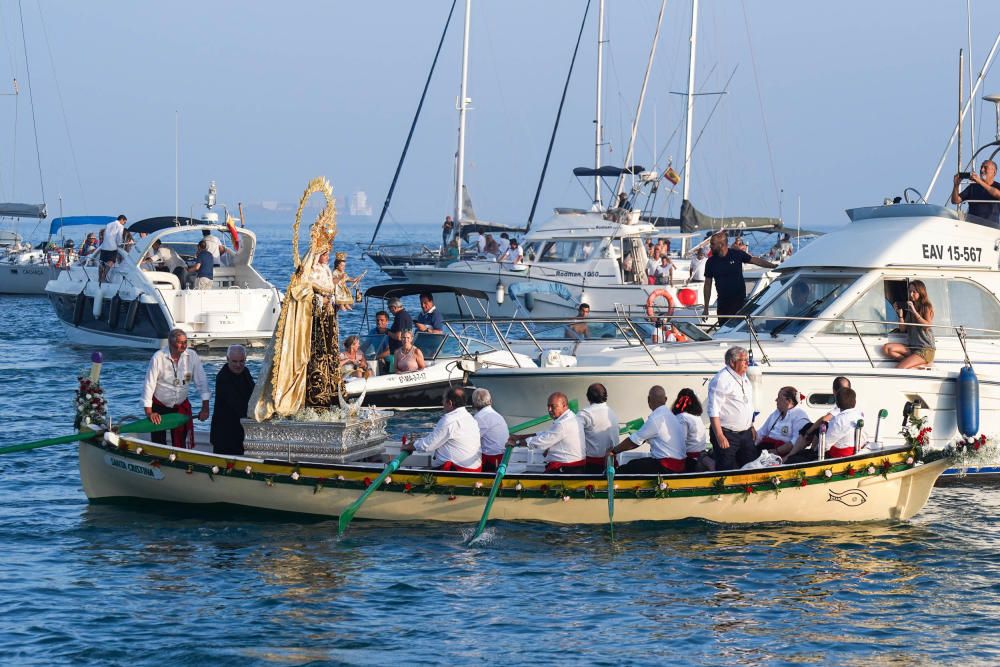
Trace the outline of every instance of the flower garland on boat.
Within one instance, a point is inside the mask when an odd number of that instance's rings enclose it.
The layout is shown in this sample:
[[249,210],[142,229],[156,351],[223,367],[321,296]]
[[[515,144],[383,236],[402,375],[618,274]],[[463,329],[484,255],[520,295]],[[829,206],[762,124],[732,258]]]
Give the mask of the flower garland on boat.
[[93,381],[87,376],[80,376],[78,388],[75,393],[75,411],[74,428],[78,430],[85,427],[89,427],[94,429],[107,427],[107,402],[103,389],[98,382]]
[[969,469],[1000,462],[1000,445],[995,438],[990,437],[985,434],[973,437],[960,437],[954,444],[950,445],[944,450],[954,463],[954,467],[959,469],[959,477],[964,477]]
[[924,447],[930,442],[929,434],[933,431],[932,427],[927,426],[928,418],[923,416],[918,416],[910,414],[907,423],[900,432],[908,446],[913,447]]

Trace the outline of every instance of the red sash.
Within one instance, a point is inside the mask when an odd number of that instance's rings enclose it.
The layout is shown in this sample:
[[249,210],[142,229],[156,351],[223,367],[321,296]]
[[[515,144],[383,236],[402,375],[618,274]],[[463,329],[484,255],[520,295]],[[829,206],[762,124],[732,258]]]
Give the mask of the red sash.
[[696,461],[700,460],[702,456],[702,452],[690,452],[686,454],[686,458],[692,460]]
[[760,447],[764,449],[772,449],[786,444],[785,442],[774,438],[768,437],[764,437],[760,443]]
[[685,472],[685,459],[665,458],[660,458],[658,461],[661,467],[669,471],[676,473],[681,473]]
[[564,462],[552,461],[547,463],[545,467],[545,472],[550,472],[557,471],[562,468],[571,468],[584,467],[587,463],[587,459],[569,462]]
[[482,472],[482,465],[474,468],[467,468],[459,466],[451,461],[447,461],[436,469],[442,471],[478,472]]
[[169,411],[187,416],[188,420],[183,426],[170,430],[170,440],[172,447],[181,448],[195,449],[195,443],[192,408],[189,400],[186,399],[172,407],[167,406],[153,396],[153,405]]
[[503,457],[503,454],[490,455],[484,454],[482,456],[483,469],[486,471],[496,471]]
[[853,446],[849,447],[832,447],[828,450],[827,455],[832,458],[837,458],[851,456],[855,454],[855,450]]
[[587,456],[585,460],[585,464],[589,466],[605,466],[607,462],[607,457],[595,457]]

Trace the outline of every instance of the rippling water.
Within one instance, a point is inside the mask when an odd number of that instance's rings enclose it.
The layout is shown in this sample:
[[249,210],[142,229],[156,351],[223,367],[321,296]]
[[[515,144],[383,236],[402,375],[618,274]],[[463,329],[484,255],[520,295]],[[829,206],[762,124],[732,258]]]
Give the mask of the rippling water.
[[[1000,489],[987,487],[936,489],[926,509],[909,524],[727,527],[698,523],[617,526],[613,543],[604,528],[498,523],[471,547],[464,544],[472,525],[355,522],[345,539],[336,538],[336,521],[262,517],[249,512],[204,514],[200,509],[89,505],[80,487],[74,446],[63,446],[0,457],[0,634],[3,664],[99,663],[210,664],[405,663],[789,664],[998,664],[1000,644],[993,636],[998,621]],[[69,347],[46,300],[0,297],[0,445],[70,432],[75,375],[87,367],[90,350]],[[108,350],[102,378],[115,416],[139,413],[138,390],[149,354]],[[258,266],[268,278],[283,286],[288,273],[288,228],[262,227]],[[434,414],[411,413],[394,419],[390,428],[396,433],[433,421]],[[348,225],[340,239],[362,241],[369,230]],[[223,360],[215,356],[204,358],[211,377]],[[435,226],[419,229],[429,242],[438,235]],[[363,263],[355,251],[351,272]],[[365,282],[379,281],[374,269]]]

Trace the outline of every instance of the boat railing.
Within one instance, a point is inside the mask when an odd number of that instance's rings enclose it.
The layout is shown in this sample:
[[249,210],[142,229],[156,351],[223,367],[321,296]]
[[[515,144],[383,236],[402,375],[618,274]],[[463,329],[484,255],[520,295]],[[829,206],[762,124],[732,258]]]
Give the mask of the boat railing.
[[[755,320],[765,320],[770,323],[777,322],[818,322],[850,324],[871,367],[876,368],[875,361],[872,357],[864,340],[864,336],[887,336],[903,323],[899,321],[838,318],[761,315],[741,315],[733,318],[744,320],[750,339],[751,346],[756,343],[761,355],[761,362],[770,366],[770,361],[756,329],[753,324]],[[952,324],[932,324],[904,323],[908,327],[919,327],[943,332],[947,335],[953,334],[958,339],[962,349],[965,362],[971,365],[966,340],[970,333],[976,334],[976,337],[1000,339],[1000,330],[989,329]],[[885,329],[885,334],[863,334],[860,325],[874,325]],[[777,337],[777,333],[771,333],[772,337]]]

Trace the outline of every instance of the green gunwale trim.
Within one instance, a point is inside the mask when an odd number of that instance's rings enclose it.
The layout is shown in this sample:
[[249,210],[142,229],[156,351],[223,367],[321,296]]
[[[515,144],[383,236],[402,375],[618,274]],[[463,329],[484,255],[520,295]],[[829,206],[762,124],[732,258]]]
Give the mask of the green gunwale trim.
[[[768,480],[745,484],[725,484],[725,478],[719,477],[712,486],[699,488],[671,488],[671,475],[642,481],[643,486],[615,489],[616,498],[689,498],[741,494],[745,500],[751,495],[766,493],[868,477],[883,476],[911,469],[918,465],[946,457],[934,451],[921,461],[912,455],[912,462],[892,463],[887,457],[878,464],[855,469],[853,463],[825,466],[817,475],[807,476],[801,469],[795,478],[782,480],[778,473]],[[207,474],[214,481],[215,476],[236,477],[265,482],[269,486],[283,484],[313,488],[313,494],[325,488],[364,490],[378,473],[359,481],[337,477],[322,478],[300,475],[296,465],[288,475],[254,472],[248,473],[234,465],[212,471],[216,466],[135,453],[122,441],[122,445],[100,444],[106,451],[154,466]],[[523,499],[608,499],[607,485],[569,486],[565,484],[544,484],[536,488],[517,488],[519,481],[512,477],[503,481],[497,497]],[[421,483],[403,482],[383,483],[378,492],[443,495],[453,498],[460,496],[487,496],[490,490],[490,483],[477,482],[480,486],[459,486],[437,483],[435,474],[420,474]]]

